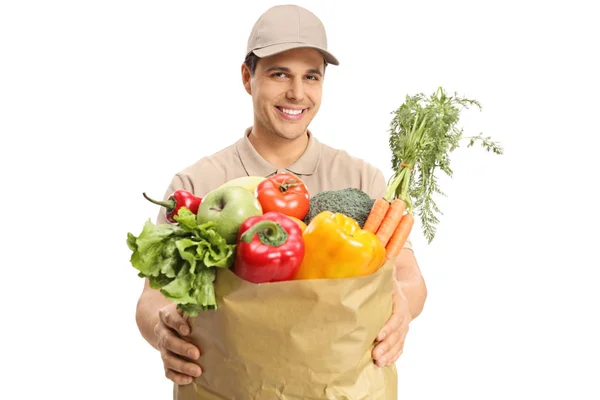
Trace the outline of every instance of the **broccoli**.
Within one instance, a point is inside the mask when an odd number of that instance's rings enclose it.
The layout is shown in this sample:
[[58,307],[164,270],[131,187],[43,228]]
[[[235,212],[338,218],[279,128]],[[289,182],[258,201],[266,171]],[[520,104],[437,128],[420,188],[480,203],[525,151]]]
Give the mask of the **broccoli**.
[[317,215],[323,211],[330,211],[336,213],[341,213],[355,220],[362,229],[368,217],[375,200],[362,190],[354,188],[344,188],[346,189],[324,191],[317,194],[310,199],[309,209],[303,221],[307,224]]

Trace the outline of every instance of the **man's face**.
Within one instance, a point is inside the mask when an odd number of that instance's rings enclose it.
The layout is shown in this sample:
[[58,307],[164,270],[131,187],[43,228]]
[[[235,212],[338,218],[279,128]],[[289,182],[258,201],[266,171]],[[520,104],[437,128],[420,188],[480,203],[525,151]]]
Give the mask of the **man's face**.
[[259,59],[254,76],[251,78],[246,68],[243,75],[245,89],[252,95],[255,118],[255,124],[259,124],[261,128],[281,138],[292,140],[302,136],[317,113],[321,104],[324,69],[324,62],[322,54],[314,49],[303,48],[290,50],[271,57]]

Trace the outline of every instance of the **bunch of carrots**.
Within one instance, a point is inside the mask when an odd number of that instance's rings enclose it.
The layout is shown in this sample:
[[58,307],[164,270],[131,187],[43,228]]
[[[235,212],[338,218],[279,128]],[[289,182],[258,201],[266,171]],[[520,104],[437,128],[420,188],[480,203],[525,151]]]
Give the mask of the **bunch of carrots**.
[[393,175],[389,181],[385,195],[375,201],[362,229],[375,233],[386,249],[385,262],[396,257],[406,242],[414,224],[414,212],[419,216],[424,235],[429,243],[435,236],[440,211],[432,198],[433,194],[445,195],[439,188],[435,174],[438,169],[452,177],[449,154],[459,147],[459,142],[463,139],[467,139],[469,148],[479,141],[485,150],[497,154],[503,154],[502,145],[482,135],[465,137],[458,125],[461,109],[474,105],[481,107],[477,101],[461,97],[448,95],[440,86],[432,95],[426,96],[422,93],[406,97],[406,101],[393,113],[394,117],[391,122],[389,142],[392,155],[391,159]]
[[406,242],[414,224],[414,217],[412,213],[407,210],[407,205],[403,200],[396,198],[390,201],[382,197],[376,199],[365,223],[362,229],[374,233],[382,243],[386,250],[386,255],[384,263],[396,257]]

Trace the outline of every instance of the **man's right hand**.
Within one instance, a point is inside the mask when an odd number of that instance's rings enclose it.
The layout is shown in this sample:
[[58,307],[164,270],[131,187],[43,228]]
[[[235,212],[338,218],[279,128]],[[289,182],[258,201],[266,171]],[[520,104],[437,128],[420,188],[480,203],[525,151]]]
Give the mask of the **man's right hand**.
[[160,351],[163,360],[166,377],[171,380],[176,384],[183,385],[191,383],[195,377],[199,377],[202,371],[198,365],[188,360],[197,360],[200,356],[200,349],[181,338],[179,335],[184,336],[190,334],[190,326],[180,313],[176,308],[176,304],[170,304],[159,309],[159,320],[154,329],[157,340],[157,346]]

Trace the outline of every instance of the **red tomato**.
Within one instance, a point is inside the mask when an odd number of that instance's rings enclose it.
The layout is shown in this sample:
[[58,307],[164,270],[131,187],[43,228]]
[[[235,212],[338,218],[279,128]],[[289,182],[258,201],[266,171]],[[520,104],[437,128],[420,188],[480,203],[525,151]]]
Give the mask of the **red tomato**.
[[306,215],[309,209],[309,193],[303,181],[294,175],[286,173],[280,173],[266,179],[259,184],[256,189],[256,196],[263,209],[263,213],[272,212],[279,212],[302,220]]

